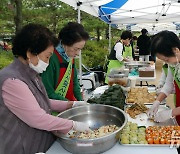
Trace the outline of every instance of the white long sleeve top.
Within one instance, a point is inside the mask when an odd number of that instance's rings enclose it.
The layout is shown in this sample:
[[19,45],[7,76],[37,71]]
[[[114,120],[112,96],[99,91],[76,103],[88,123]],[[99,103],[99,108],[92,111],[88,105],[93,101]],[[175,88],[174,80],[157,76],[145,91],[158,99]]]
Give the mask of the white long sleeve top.
[[166,95],[167,96],[172,93],[175,93],[174,78],[172,73],[169,67],[168,68],[168,72],[165,83],[162,89],[161,88],[161,92],[165,93]]
[[123,59],[124,59],[122,54],[123,48],[123,44],[120,42],[116,43],[116,45],[114,47],[115,52],[116,50],[116,57],[119,61],[123,61]]

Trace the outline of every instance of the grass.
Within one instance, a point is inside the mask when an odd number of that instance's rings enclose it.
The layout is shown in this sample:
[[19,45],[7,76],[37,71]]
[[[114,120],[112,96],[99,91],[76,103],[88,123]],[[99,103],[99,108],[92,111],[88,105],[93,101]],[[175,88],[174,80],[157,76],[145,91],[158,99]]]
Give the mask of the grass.
[[13,60],[13,56],[12,51],[5,51],[0,48],[0,69],[1,69],[10,64],[10,62],[11,64]]

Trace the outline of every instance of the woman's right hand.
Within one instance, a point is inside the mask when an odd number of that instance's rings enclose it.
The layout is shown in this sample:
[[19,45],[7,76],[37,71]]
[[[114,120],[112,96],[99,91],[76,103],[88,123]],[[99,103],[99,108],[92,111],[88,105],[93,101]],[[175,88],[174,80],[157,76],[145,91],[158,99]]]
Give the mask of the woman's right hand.
[[73,130],[80,132],[91,131],[92,131],[87,123],[75,121],[73,121]]
[[84,132],[88,132],[92,131],[89,127],[89,125],[83,122],[73,121],[73,126],[71,130],[68,130],[70,131],[66,134],[64,134],[60,131],[52,131],[53,134],[58,137],[66,136],[67,137],[66,135],[68,135],[68,133],[73,131]]
[[149,118],[153,118],[157,112],[160,104],[160,101],[156,100],[157,101],[154,101],[152,106],[151,107],[148,111],[147,114]]

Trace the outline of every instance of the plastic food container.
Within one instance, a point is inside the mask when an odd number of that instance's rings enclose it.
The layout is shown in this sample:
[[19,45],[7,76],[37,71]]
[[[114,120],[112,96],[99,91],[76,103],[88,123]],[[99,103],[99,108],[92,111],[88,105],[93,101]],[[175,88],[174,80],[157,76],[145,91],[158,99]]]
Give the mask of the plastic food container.
[[139,77],[154,77],[154,70],[155,72],[154,68],[148,67],[141,67],[143,68],[139,68]]
[[124,87],[126,87],[128,82],[128,78],[124,76],[126,75],[123,74],[116,74],[112,75],[109,75],[108,78],[108,85],[112,86],[114,84],[118,84]]

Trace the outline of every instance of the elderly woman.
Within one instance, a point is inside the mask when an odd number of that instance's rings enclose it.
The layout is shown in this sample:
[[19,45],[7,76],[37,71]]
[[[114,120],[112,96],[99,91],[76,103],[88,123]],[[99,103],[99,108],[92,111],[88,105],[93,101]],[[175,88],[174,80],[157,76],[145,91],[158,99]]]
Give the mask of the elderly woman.
[[52,132],[58,132],[66,134],[72,129],[79,131],[88,131],[89,129],[88,125],[84,123],[60,118],[51,115],[51,110],[62,111],[72,107],[74,102],[62,101],[49,99],[40,77],[39,74],[46,70],[46,69],[49,64],[49,60],[53,53],[56,43],[56,39],[50,30],[40,25],[33,24],[29,24],[22,28],[22,29],[15,37],[12,50],[15,57],[14,62],[2,70],[0,72],[0,142],[1,151],[6,154],[10,154],[14,153],[19,154],[33,154],[37,152],[45,152],[51,145],[55,139],[55,137]]
[[[169,65],[168,70],[168,72],[165,83],[160,93],[150,109],[149,109],[148,114],[149,118],[154,116],[154,120],[158,122],[163,122],[171,118],[175,117],[179,125],[180,123],[180,63],[179,65],[180,59],[180,41],[176,34],[170,31],[162,31],[154,36],[152,41],[151,50],[151,51],[155,53],[158,58],[162,60]],[[174,89],[175,86],[176,100],[176,108],[157,112],[159,107],[160,102],[166,98],[169,94],[171,94]]]
[[[56,47],[50,60],[50,63],[46,71],[41,74],[42,80],[44,84],[48,94],[49,98],[54,99],[60,100],[81,101],[82,99],[79,82],[78,79],[77,72],[74,61],[75,62],[74,58],[79,55],[79,54],[81,50],[84,46],[89,37],[88,33],[84,30],[84,28],[81,24],[74,22],[70,22],[62,28],[59,33],[58,40],[59,38],[59,43],[57,47]],[[76,102],[79,103],[86,104],[83,101],[81,102]]]

